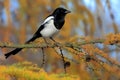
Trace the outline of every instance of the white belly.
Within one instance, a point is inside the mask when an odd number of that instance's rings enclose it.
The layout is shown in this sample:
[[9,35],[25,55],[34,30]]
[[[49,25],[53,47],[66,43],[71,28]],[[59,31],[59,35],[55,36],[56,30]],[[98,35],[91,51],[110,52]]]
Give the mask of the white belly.
[[40,34],[41,32],[42,36],[46,38],[47,37],[51,37],[58,33],[59,31],[60,30],[56,29],[54,25],[52,24],[54,24],[53,21],[54,20],[50,20],[45,26],[46,27],[42,30],[41,30]]

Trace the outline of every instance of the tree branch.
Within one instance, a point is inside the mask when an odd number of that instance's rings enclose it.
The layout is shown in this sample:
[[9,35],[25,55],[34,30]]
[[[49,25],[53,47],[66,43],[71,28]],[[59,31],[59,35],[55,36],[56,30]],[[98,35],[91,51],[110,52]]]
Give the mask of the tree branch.
[[[85,41],[77,42],[73,43],[69,42],[71,43],[67,42],[69,43],[60,44],[56,43],[52,44],[46,44],[42,43],[38,45],[39,44],[32,44],[34,43],[30,44],[10,44],[4,43],[0,43],[0,47],[3,48],[48,48],[46,47],[53,48],[59,46],[63,47],[61,46],[68,47],[76,47],[88,44],[102,43],[106,40],[102,39],[95,39],[97,40]],[[57,46],[55,45],[58,44]]]
[[[105,42],[105,39],[95,39],[95,40],[90,40],[90,41],[73,42],[75,43],[67,42],[67,43],[59,43],[59,44],[58,43],[54,43],[54,44],[45,44],[45,43],[41,43],[38,45],[39,44],[31,43],[31,44],[7,44],[7,43],[0,43],[0,46],[1,48],[54,48],[54,47],[63,47],[64,48],[64,47],[72,48],[73,49],[76,48],[76,49],[79,49],[81,45],[82,46],[82,45],[87,45],[87,44],[104,43]],[[117,66],[120,67],[120,65],[115,63],[114,64],[116,64]],[[119,46],[118,44],[115,44],[116,46]],[[110,62],[112,62],[111,60]],[[57,45],[56,45],[57,44]],[[78,50],[79,51],[79,50]]]

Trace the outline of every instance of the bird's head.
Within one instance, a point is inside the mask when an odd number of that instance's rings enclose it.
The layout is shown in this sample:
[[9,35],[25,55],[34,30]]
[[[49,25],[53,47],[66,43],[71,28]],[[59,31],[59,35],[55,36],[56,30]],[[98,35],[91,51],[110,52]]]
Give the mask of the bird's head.
[[68,10],[64,8],[60,7],[58,9],[57,7],[53,13],[54,16],[63,16],[63,17],[67,14],[71,12],[71,11]]

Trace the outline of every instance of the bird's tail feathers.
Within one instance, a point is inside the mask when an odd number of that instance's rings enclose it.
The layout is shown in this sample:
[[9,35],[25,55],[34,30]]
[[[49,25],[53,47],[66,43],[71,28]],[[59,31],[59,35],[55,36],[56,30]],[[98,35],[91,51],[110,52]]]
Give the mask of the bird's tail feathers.
[[[23,49],[24,48],[16,48],[16,49],[10,52],[5,54],[5,55],[6,60],[9,56],[17,54],[17,53]],[[27,44],[33,41],[37,38],[37,36],[33,36],[31,39],[24,43]]]
[[22,50],[22,48],[16,48],[16,49],[6,54],[5,55],[6,60],[9,56],[17,54],[18,52]]

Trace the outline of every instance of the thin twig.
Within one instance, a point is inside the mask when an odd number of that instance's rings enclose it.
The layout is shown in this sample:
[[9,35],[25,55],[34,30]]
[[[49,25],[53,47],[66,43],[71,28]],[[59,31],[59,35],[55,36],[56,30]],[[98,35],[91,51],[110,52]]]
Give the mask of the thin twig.
[[45,59],[44,48],[40,48],[42,49],[42,55],[43,55],[41,67],[43,67],[45,63]]
[[64,68],[65,73],[66,73],[66,69],[64,57],[61,47],[59,47],[62,59]]

